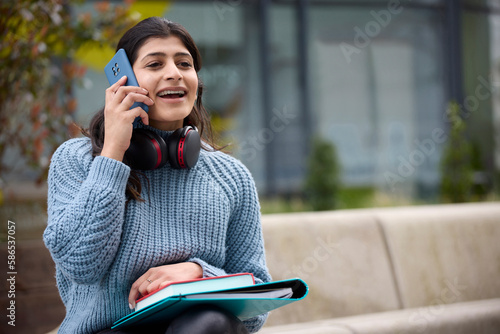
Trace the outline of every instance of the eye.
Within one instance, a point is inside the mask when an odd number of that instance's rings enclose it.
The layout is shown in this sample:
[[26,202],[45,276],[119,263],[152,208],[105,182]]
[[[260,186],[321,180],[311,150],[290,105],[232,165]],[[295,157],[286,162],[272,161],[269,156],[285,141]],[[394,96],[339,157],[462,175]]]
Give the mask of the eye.
[[180,62],[179,65],[182,67],[187,68],[191,68],[192,66],[192,64],[191,63],[187,61],[182,61],[184,62]]
[[157,68],[161,66],[162,64],[159,62],[153,62],[149,64],[145,67],[152,68]]

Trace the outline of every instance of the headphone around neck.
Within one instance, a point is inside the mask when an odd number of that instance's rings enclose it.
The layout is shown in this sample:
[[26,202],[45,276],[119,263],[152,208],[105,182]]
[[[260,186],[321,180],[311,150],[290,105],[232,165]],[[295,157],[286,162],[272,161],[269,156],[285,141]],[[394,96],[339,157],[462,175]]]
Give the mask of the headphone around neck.
[[165,141],[161,136],[154,132],[143,128],[134,129],[131,140],[130,146],[126,152],[125,157],[127,162],[131,168],[141,170],[153,170],[164,166],[168,161],[172,168],[179,169],[190,169],[196,164],[199,156],[201,145],[200,137],[196,127],[189,125],[176,130]]

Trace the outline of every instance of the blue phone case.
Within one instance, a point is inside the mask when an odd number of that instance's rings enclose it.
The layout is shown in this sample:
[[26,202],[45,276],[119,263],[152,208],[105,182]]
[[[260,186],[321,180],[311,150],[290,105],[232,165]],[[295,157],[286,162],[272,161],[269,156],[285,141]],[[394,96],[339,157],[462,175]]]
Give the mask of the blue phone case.
[[[112,85],[118,81],[122,77],[126,75],[127,79],[126,86],[139,86],[131,65],[124,49],[119,49],[114,56],[104,68],[104,71],[107,77],[109,84]],[[147,112],[148,112],[148,106],[141,102],[137,102],[129,109],[132,109],[138,106]],[[134,122],[134,128],[140,120],[139,116]]]

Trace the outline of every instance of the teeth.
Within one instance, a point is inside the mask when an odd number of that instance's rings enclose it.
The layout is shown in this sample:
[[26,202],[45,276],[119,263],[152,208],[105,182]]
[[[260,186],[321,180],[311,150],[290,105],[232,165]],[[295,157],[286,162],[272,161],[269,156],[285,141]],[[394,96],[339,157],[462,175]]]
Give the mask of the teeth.
[[182,97],[185,93],[184,91],[179,91],[165,90],[167,91],[163,91],[159,93],[158,92],[158,96],[173,95],[178,95]]

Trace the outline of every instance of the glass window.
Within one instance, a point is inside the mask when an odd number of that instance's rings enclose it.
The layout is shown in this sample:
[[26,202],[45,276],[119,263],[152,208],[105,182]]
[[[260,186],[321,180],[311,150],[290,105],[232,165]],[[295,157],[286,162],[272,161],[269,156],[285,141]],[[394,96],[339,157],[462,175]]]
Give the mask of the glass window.
[[389,8],[313,6],[311,10],[310,60],[313,108],[319,133],[333,141],[336,145],[342,165],[344,184],[350,186],[375,185],[382,189],[412,194],[416,183],[435,185],[438,179],[439,147],[435,147],[436,153],[429,154],[419,153],[422,141],[431,138],[433,129],[442,127],[441,116],[445,109],[445,89],[443,63],[443,34],[441,25],[442,17],[439,11],[399,7]]

